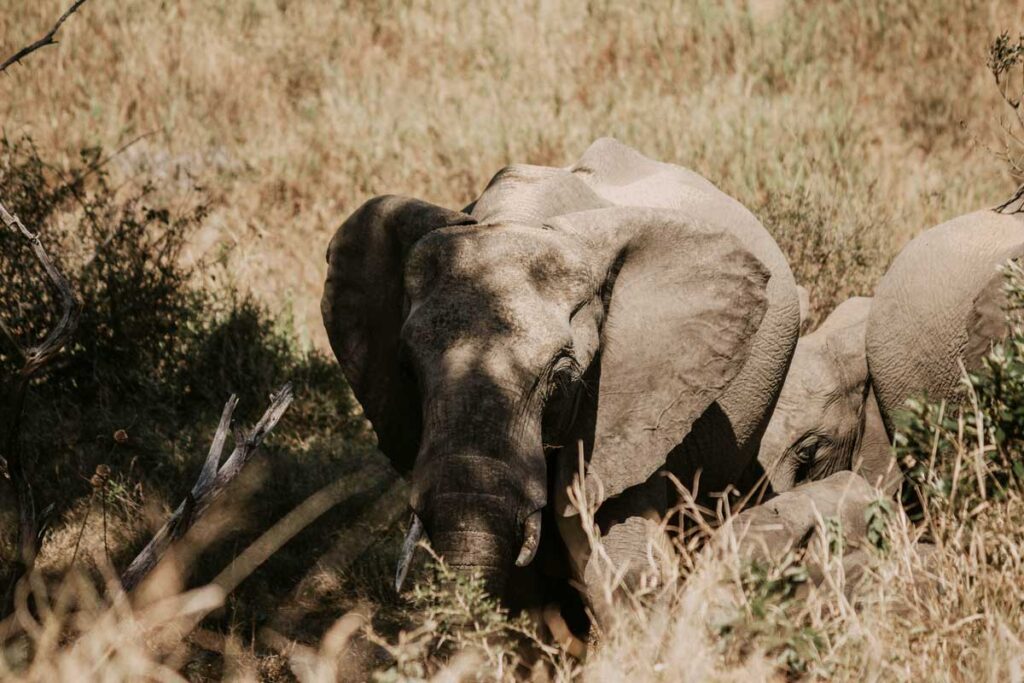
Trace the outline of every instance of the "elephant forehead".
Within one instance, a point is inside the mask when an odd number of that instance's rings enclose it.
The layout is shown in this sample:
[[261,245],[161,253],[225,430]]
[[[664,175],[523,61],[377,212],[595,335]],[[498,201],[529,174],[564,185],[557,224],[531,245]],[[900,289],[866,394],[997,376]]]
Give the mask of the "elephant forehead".
[[815,393],[825,390],[838,383],[838,379],[834,362],[828,353],[823,340],[812,335],[800,339],[797,344],[784,385],[783,390],[789,389]]
[[541,228],[526,226],[474,225],[450,228],[436,231],[419,242],[410,256],[406,268],[406,284],[413,299],[439,288],[451,288],[468,296],[473,294],[495,298],[515,298],[527,288],[547,299],[572,306],[594,290],[592,274],[581,244],[570,236]]
[[531,340],[570,335],[568,313],[560,315],[561,311],[536,295],[527,291],[517,296],[497,296],[474,287],[447,287],[439,291],[435,290],[421,300],[414,301],[402,329],[402,334],[407,343],[414,346],[450,348],[457,343],[465,343],[480,347],[496,344],[523,344],[530,346]]

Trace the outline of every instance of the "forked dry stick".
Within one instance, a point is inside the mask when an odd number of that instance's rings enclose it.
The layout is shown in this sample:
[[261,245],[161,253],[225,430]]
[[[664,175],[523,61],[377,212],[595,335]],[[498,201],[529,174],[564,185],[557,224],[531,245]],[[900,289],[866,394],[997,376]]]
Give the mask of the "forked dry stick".
[[58,19],[54,25],[44,36],[32,43],[22,48],[4,61],[0,66],[0,72],[2,72],[12,65],[18,63],[27,56],[33,52],[49,45],[53,45],[57,43],[55,37],[57,32],[65,21],[84,4],[87,0],[76,0]]
[[23,363],[14,377],[0,379],[0,463],[4,464],[14,492],[19,521],[17,555],[0,613],[8,613],[14,586],[20,578],[32,570],[38,548],[38,527],[31,483],[27,475],[20,447],[20,428],[26,393],[32,378],[52,361],[71,338],[77,327],[80,311],[80,305],[69,281],[51,259],[42,245],[37,233],[27,228],[17,216],[11,213],[0,202],[0,220],[4,225],[28,241],[34,256],[43,268],[50,282],[59,294],[61,313],[59,320],[44,340],[35,346],[24,347],[13,332],[4,324],[0,323],[0,330]]
[[251,431],[239,430],[235,433],[236,445],[234,450],[223,464],[219,465],[226,437],[231,428],[231,419],[238,402],[237,396],[232,395],[225,406],[207,458],[195,484],[171,516],[129,566],[120,579],[126,593],[132,591],[152,570],[174,542],[185,534],[237,476],[254,455],[265,438],[276,425],[294,398],[291,383],[287,383],[277,392],[271,395],[271,404],[259,421]]

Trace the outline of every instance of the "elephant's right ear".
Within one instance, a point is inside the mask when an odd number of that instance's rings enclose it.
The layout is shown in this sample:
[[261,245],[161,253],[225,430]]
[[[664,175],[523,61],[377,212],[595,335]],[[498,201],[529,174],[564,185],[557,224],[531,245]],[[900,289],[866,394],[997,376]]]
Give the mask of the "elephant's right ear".
[[407,254],[416,242],[431,231],[448,226],[473,224],[471,216],[414,199],[395,196],[381,196],[366,202],[349,217],[334,235],[327,252],[328,271],[321,303],[321,311],[331,346],[354,392],[377,435],[380,448],[402,474],[411,471],[417,454],[421,427],[420,405],[416,387],[404,375],[399,365],[400,332],[404,317],[404,265]]

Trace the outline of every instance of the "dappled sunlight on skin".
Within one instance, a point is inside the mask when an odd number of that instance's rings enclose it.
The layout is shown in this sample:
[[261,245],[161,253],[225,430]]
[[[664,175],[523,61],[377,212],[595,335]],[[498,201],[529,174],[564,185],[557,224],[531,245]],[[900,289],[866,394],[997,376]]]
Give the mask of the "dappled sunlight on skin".
[[580,321],[569,322],[580,304],[593,297],[598,285],[575,239],[536,227],[494,224],[439,230],[418,242],[404,271],[410,309],[402,328],[402,337],[416,376],[424,413],[423,440],[413,476],[412,506],[424,521],[433,544],[452,563],[499,567],[509,564],[524,517],[546,504],[548,477],[540,415],[548,396],[551,367],[559,353],[570,348],[576,363],[586,368],[596,351],[597,327],[574,348],[574,328]]

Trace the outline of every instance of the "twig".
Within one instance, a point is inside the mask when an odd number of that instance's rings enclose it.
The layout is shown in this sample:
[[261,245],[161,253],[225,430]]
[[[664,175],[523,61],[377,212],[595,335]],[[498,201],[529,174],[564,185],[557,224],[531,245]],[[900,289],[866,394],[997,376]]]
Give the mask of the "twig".
[[222,466],[217,468],[225,440],[231,425],[231,418],[238,401],[237,396],[232,396],[226,404],[210,450],[196,483],[168,520],[156,533],[144,549],[134,559],[121,577],[121,582],[126,592],[132,591],[152,570],[174,542],[182,537],[225,490],[255,453],[264,439],[276,425],[293,400],[292,384],[288,382],[271,399],[271,404],[251,432],[240,430],[236,435],[236,447]]
[[[1024,185],[1021,185],[1016,191],[1012,197],[1005,202],[994,209],[996,212],[1009,214],[1020,213],[1024,210]],[[1013,208],[1010,207],[1016,203],[1018,204]]]
[[80,307],[70,283],[60,270],[55,266],[43,247],[37,233],[33,232],[26,227],[16,215],[12,214],[0,202],[0,218],[7,227],[18,232],[28,240],[35,256],[46,272],[50,280],[61,296],[62,313],[60,319],[48,336],[39,344],[29,349],[23,349],[11,336],[10,338],[26,360],[21,374],[27,378],[49,363],[67,342],[77,326]]
[[56,44],[55,35],[65,21],[84,4],[87,0],[76,0],[59,18],[52,28],[43,37],[19,50],[11,56],[0,65],[0,74],[10,66],[19,62],[31,53],[46,46]]
[[0,202],[0,219],[6,227],[16,232],[29,241],[32,251],[60,296],[62,312],[59,321],[41,343],[25,349],[6,325],[2,326],[4,334],[23,360],[23,365],[15,377],[3,380],[0,390],[0,457],[6,460],[8,473],[14,492],[19,519],[17,555],[4,601],[0,608],[4,614],[10,611],[15,586],[20,578],[32,570],[38,549],[39,537],[35,506],[31,483],[27,476],[20,448],[20,429],[26,394],[31,378],[52,361],[71,338],[78,324],[80,305],[69,281],[50,259],[37,234],[27,228],[17,216],[12,214]]

